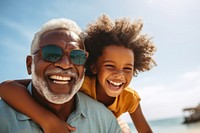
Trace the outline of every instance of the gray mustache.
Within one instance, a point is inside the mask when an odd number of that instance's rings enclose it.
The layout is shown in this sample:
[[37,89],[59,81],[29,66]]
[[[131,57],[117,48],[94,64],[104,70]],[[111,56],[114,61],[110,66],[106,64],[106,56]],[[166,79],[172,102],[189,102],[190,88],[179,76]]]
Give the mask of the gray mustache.
[[55,74],[64,74],[69,75],[76,78],[79,76],[74,72],[73,72],[70,70],[54,69],[50,70],[49,70],[44,73],[48,75]]

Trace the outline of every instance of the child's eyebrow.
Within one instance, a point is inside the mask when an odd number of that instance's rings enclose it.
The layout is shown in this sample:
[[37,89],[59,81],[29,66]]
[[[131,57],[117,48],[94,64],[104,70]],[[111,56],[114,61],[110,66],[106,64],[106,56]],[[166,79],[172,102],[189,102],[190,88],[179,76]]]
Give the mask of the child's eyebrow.
[[[104,60],[103,63],[117,63],[111,60]],[[132,64],[133,63],[128,63],[124,65],[134,67],[134,63]]]

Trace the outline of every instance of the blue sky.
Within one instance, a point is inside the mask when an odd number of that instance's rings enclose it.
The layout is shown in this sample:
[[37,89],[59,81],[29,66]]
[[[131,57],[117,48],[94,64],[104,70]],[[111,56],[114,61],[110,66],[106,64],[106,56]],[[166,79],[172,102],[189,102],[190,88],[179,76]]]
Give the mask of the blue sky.
[[141,103],[143,111],[148,120],[168,117],[179,116],[183,115],[182,108],[189,106],[195,106],[200,103],[200,59],[199,61],[200,54],[199,50],[200,46],[199,40],[200,36],[200,4],[199,0],[83,0],[50,0],[46,1],[42,0],[0,0],[0,60],[1,64],[0,75],[0,82],[10,79],[30,78],[26,72],[25,59],[27,54],[29,54],[29,49],[34,33],[39,29],[42,24],[50,19],[63,17],[76,21],[81,28],[84,29],[88,23],[94,20],[99,16],[105,13],[113,19],[124,17],[127,17],[134,20],[139,18],[143,20],[144,24],[143,32],[150,35],[157,46],[157,51],[154,57],[159,65],[149,72],[142,73],[135,77],[129,86],[137,90],[142,99]]

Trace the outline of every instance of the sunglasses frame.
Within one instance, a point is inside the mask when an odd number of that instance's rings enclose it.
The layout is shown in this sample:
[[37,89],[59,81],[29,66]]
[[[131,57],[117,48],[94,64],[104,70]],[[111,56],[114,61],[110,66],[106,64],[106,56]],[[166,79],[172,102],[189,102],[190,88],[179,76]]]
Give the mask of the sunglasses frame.
[[[54,44],[48,44],[44,46],[42,46],[32,54],[35,54],[39,52],[40,55],[44,61],[55,63],[62,59],[64,55],[67,55],[70,61],[70,63],[71,63],[78,66],[84,65],[86,63],[89,53],[87,51],[80,49],[74,49],[67,51],[60,47]],[[51,61],[46,59],[44,59],[42,52],[43,52],[43,48],[48,47],[48,46],[52,46],[60,48],[62,51],[62,55],[59,59],[55,61]],[[86,58],[83,64],[77,64],[73,63],[72,59],[70,57],[70,53],[73,51],[83,51],[85,54]]]

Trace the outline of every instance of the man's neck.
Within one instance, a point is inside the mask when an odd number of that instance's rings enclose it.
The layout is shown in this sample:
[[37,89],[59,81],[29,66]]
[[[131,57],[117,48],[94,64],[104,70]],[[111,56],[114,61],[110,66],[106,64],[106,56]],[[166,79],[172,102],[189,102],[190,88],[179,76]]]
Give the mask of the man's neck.
[[58,117],[63,120],[67,120],[67,119],[72,112],[76,109],[76,101],[74,96],[71,100],[59,106],[59,108],[55,111],[57,112],[55,112]]
[[52,103],[47,100],[36,91],[34,87],[32,87],[32,91],[34,99],[44,107],[55,114],[57,116],[62,120],[65,120],[63,121],[67,120],[67,119],[72,112],[76,109],[76,104],[75,100],[76,102],[75,96],[69,101],[63,104],[56,104]]

